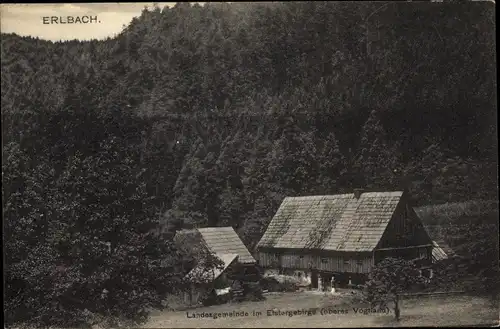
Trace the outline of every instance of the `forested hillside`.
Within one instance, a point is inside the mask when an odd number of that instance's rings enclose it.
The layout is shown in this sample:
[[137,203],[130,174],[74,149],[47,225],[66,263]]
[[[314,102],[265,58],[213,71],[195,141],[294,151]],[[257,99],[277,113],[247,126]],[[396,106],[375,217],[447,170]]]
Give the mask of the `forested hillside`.
[[[26,310],[12,307],[11,319],[34,314],[43,301],[23,301],[18,292],[35,286],[43,276],[61,290],[50,295],[56,305],[80,295],[75,280],[102,262],[116,270],[132,260],[154,270],[143,274],[164,285],[176,264],[172,256],[169,272],[155,262],[159,255],[169,253],[171,237],[179,227],[232,225],[251,249],[285,196],[350,192],[357,187],[386,190],[408,188],[416,205],[497,198],[496,74],[494,4],[489,2],[466,3],[292,2],[288,3],[249,3],[194,5],[182,2],[172,8],[145,10],[115,38],[99,41],[52,42],[2,33],[2,161],[5,253],[12,300],[19,297]],[[86,299],[93,302],[113,272],[100,273]],[[131,289],[138,275],[131,268],[120,289]],[[147,237],[161,225],[163,244]],[[70,264],[84,252],[84,267],[78,268]],[[151,304],[158,301],[157,292],[141,299]]]

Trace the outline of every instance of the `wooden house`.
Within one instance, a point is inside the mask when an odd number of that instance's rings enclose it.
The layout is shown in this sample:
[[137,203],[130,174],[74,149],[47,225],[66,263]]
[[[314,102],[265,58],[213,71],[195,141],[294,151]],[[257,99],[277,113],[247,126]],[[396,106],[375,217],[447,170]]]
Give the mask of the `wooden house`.
[[285,198],[257,246],[257,258],[260,266],[270,269],[279,269],[283,272],[295,272],[302,269],[305,274],[312,273],[312,286],[316,287],[319,274],[321,281],[334,279],[338,284],[350,283],[359,285],[365,281],[373,266],[386,257],[402,257],[408,259],[420,259],[423,266],[431,262],[432,252],[432,242],[418,217],[410,206],[407,192],[365,192],[356,189],[354,193],[335,195],[292,197]]
[[[175,237],[176,244],[181,251],[194,259],[194,264],[185,270],[188,272],[185,277],[188,286],[184,288],[184,302],[187,304],[198,304],[207,294],[216,295],[228,294],[235,278],[240,272],[245,272],[245,269],[254,269],[256,266],[256,261],[248,250],[232,227],[211,227],[209,228],[199,228],[179,231]],[[209,254],[219,259],[222,263],[222,268],[206,264]]]
[[[184,229],[177,232],[175,239],[176,245],[181,251],[181,253],[188,254],[196,258],[196,262],[200,261],[204,254],[208,252],[219,255],[226,254],[234,254],[238,255],[238,263],[242,265],[250,267],[255,266],[256,261],[232,227],[208,227],[206,228]],[[189,271],[192,267],[191,265],[188,269]]]

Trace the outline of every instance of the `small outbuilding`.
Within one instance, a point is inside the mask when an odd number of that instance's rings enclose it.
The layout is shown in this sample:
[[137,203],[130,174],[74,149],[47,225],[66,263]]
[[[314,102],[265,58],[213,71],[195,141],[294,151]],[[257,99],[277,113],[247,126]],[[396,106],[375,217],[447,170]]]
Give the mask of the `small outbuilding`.
[[[245,269],[254,269],[256,265],[256,261],[248,250],[232,227],[211,227],[209,228],[186,229],[177,232],[175,239],[177,245],[185,255],[193,258],[194,263],[188,270],[188,272],[184,278],[188,287],[185,287],[184,299],[185,303],[190,305],[199,304],[201,301],[209,299],[223,300],[229,297],[234,281],[234,277],[241,273],[245,274]],[[214,258],[220,261],[219,267],[214,264]]]

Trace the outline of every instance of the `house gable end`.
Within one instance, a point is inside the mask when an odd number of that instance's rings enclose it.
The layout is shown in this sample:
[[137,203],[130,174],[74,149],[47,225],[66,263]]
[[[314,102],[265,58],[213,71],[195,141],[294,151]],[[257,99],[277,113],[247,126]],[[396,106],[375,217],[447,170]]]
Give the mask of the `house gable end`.
[[416,239],[423,244],[433,244],[433,242],[424,225],[422,221],[415,211],[413,207],[409,207],[408,211],[410,215],[411,219],[414,224],[416,229],[415,236]]
[[405,194],[403,194],[396,207],[392,215],[390,220],[385,227],[384,231],[374,250],[391,247],[391,246],[395,246],[395,238],[397,235],[399,230],[398,227],[401,223],[402,218],[401,214],[406,205]]
[[394,212],[392,217],[387,226],[376,248],[374,249],[395,248],[399,247],[404,248],[414,246],[425,246],[432,245],[432,241],[426,231],[420,219],[416,214],[413,208],[410,206],[407,194],[405,193],[402,197]]

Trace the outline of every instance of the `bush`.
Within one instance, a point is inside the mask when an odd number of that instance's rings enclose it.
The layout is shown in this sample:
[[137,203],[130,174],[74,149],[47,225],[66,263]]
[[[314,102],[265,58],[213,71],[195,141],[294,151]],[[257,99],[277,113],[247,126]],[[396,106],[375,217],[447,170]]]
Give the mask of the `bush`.
[[261,284],[253,282],[249,282],[244,284],[244,293],[245,299],[252,301],[258,301],[266,299],[263,297]]
[[299,290],[299,281],[295,277],[282,275],[278,275],[274,276],[268,276],[262,279],[261,279],[260,283],[262,287],[262,289],[267,290],[271,292],[293,292]]
[[290,281],[286,281],[282,283],[280,283],[279,287],[279,291],[282,292],[293,292],[297,291],[299,287],[296,282]]
[[259,283],[261,287],[263,290],[267,290],[271,292],[274,292],[279,291],[279,285],[280,285],[279,281],[272,277],[265,277],[261,279]]

